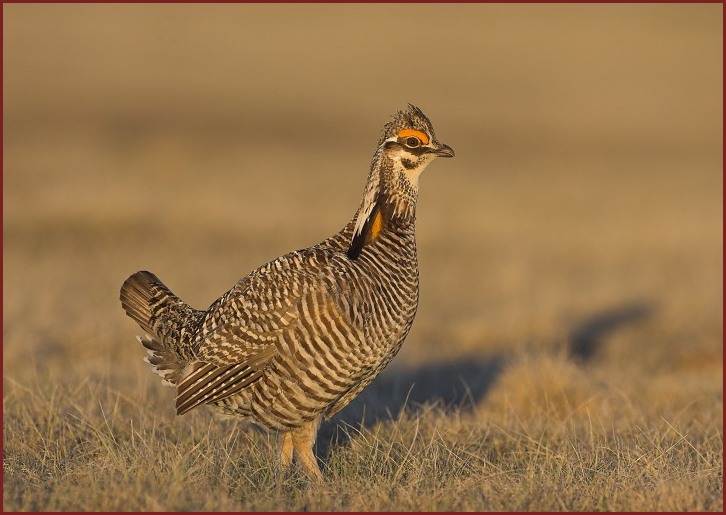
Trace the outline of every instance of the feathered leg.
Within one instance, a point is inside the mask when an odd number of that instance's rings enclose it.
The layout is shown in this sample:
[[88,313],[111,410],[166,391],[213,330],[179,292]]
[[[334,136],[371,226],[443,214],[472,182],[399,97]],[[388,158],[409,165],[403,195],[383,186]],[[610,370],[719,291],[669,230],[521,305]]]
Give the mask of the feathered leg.
[[319,420],[314,420],[290,432],[293,445],[297,458],[310,478],[318,481],[322,481],[323,477],[312,449],[315,439],[318,427]]

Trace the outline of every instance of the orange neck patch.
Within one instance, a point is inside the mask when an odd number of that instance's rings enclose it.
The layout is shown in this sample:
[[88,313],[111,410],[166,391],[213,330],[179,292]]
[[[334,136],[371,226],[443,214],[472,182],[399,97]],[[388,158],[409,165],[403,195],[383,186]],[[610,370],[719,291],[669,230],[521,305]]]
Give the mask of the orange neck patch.
[[387,223],[384,217],[383,211],[381,206],[377,205],[374,209],[368,216],[360,233],[354,233],[353,237],[347,251],[347,256],[353,260],[357,259],[365,245],[370,244],[380,237]]
[[383,217],[380,209],[376,211],[375,216],[373,222],[371,226],[370,233],[367,239],[368,242],[373,241],[378,237],[383,227]]
[[429,138],[424,132],[413,129],[405,129],[398,132],[397,136],[400,138],[404,138],[412,136],[417,138],[421,140],[421,142],[425,145],[429,143]]

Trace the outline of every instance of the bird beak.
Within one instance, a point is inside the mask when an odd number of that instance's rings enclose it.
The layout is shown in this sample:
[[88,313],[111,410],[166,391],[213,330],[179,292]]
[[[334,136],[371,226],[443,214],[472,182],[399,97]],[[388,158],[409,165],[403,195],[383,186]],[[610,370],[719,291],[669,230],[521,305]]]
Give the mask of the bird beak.
[[440,144],[436,147],[431,149],[430,152],[434,153],[437,157],[454,157],[455,155],[454,150],[446,144]]

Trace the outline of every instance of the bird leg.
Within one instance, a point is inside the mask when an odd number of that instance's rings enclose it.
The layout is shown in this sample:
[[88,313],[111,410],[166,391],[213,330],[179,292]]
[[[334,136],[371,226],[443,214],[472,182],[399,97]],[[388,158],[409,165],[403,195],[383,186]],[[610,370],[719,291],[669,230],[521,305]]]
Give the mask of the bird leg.
[[302,465],[309,477],[318,481],[322,481],[323,477],[312,449],[316,436],[319,420],[314,420],[290,432],[293,445],[297,459]]
[[293,456],[293,445],[292,434],[289,432],[280,433],[279,439],[280,445],[280,463],[282,468],[285,469],[289,468],[292,462]]

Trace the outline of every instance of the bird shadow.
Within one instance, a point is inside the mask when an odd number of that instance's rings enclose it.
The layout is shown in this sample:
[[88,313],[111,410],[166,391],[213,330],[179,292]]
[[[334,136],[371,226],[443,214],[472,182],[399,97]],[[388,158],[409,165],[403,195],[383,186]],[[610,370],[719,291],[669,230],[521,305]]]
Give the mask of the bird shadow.
[[465,411],[473,409],[493,386],[505,367],[507,359],[502,353],[488,357],[471,356],[451,361],[412,368],[394,364],[387,369],[343,410],[332,418],[331,422],[322,426],[318,435],[317,450],[322,459],[326,462],[331,448],[348,445],[350,428],[361,429],[369,428],[378,423],[396,419],[403,409],[415,414],[426,405],[437,404],[446,408],[455,408]]
[[[324,424],[318,433],[317,448],[320,457],[325,462],[333,448],[347,445],[350,439],[350,429],[359,430],[370,428],[378,423],[395,420],[404,409],[415,415],[427,405],[436,404],[446,409],[453,408],[466,412],[479,405],[514,358],[514,354],[497,353],[490,356],[471,355],[446,362],[410,367],[394,363],[387,369],[341,412],[333,417],[330,423]],[[617,331],[648,319],[655,310],[654,304],[642,301],[629,301],[619,306],[592,314],[572,325],[567,342],[567,354],[576,363],[583,365],[596,359],[597,355]]]
[[597,313],[576,324],[570,332],[568,353],[574,361],[583,364],[593,360],[613,333],[627,326],[636,324],[650,317],[655,310],[654,305],[643,301],[633,301],[614,308]]

